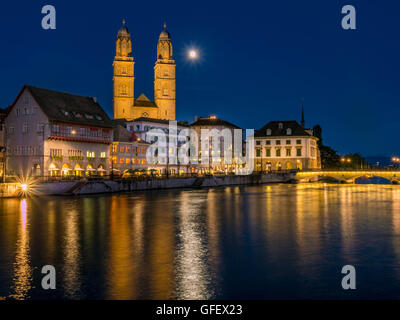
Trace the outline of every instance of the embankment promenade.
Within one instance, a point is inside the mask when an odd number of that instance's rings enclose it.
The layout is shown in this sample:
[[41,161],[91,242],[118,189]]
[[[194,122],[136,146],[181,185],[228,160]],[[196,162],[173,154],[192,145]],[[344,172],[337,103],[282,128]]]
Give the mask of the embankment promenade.
[[132,192],[142,190],[151,190],[181,188],[193,188],[214,187],[232,185],[245,185],[275,183],[286,183],[292,181],[295,177],[295,173],[285,172],[278,172],[274,173],[245,175],[208,176],[179,178],[177,177],[164,178],[146,179],[95,180],[63,181],[41,182],[27,188],[26,192],[22,192],[21,183],[6,183],[0,184],[0,198],[11,197],[18,197],[25,194],[32,195],[54,195],[67,196],[97,194],[124,192]]

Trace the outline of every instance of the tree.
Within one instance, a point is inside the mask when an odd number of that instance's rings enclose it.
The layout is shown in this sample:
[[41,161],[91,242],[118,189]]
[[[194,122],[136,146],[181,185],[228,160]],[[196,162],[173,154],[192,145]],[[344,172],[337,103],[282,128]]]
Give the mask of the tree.
[[336,168],[340,167],[341,162],[340,161],[340,157],[337,152],[337,151],[328,146],[323,145],[322,132],[322,127],[319,125],[317,125],[313,127],[313,135],[318,138],[318,146],[320,151],[321,161],[321,167],[325,169],[326,168]]

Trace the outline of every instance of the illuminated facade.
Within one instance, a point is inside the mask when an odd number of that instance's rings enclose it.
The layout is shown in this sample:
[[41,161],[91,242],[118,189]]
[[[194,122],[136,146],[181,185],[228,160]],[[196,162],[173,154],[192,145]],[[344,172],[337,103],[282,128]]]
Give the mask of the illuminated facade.
[[4,127],[4,121],[7,114],[7,109],[0,109],[0,176],[3,176],[4,168],[4,156],[6,148],[5,147],[5,139],[6,139]]
[[112,169],[114,175],[137,174],[147,171],[148,167],[146,157],[146,152],[149,144],[137,137],[135,133],[129,131],[120,125],[119,125],[114,128],[114,141],[110,148],[111,148],[110,153],[112,164],[111,163]]
[[272,121],[259,130],[255,132],[255,162],[254,171],[275,171],[299,169],[299,170],[308,169],[321,169],[320,153],[317,142],[319,139],[313,136],[312,130],[306,129],[295,121]]
[[21,91],[12,106],[5,120],[7,154],[6,152],[6,169],[7,175],[11,175],[63,177],[78,177],[96,175],[105,175],[109,173],[109,147],[113,139],[113,123],[97,102],[95,98],[78,96],[55,91],[26,86]]
[[[150,132],[153,130],[162,130],[166,136],[166,142],[159,142],[159,152],[167,155],[165,163],[159,163],[162,161],[158,161],[154,164],[148,164],[148,169],[158,171],[163,174],[167,174],[172,175],[188,173],[190,166],[176,163],[177,161],[176,148],[171,145],[169,140],[170,136],[169,132],[170,126],[170,121],[168,120],[155,119],[151,118],[140,117],[132,121],[126,122],[126,126],[129,131],[135,133],[137,137],[144,141],[151,142],[152,140],[152,135]],[[177,121],[176,124],[176,133],[171,132],[171,138],[177,141],[178,146],[184,143],[176,140],[182,130],[190,128],[187,122]]]
[[132,55],[132,44],[131,35],[124,21],[122,26],[118,32],[116,44],[116,54],[113,65],[114,74],[113,77],[113,105],[114,119],[126,119],[130,121],[137,118],[142,117],[157,119],[175,120],[175,104],[176,100],[175,83],[175,62],[173,59],[172,44],[170,35],[165,26],[159,37],[157,48],[157,57],[154,69],[154,103],[142,93],[135,101],[134,90],[134,83],[135,79],[134,72],[134,59]]
[[[220,174],[235,172],[239,165],[235,163],[233,158],[234,134],[234,129],[240,129],[239,127],[227,121],[220,119],[215,116],[211,116],[205,118],[201,117],[191,124],[190,128],[196,132],[198,139],[198,164],[192,164],[191,171],[203,174],[222,173]],[[202,130],[209,130],[210,136],[208,139],[208,150],[202,150]],[[226,163],[224,155],[224,151],[226,147],[232,151],[232,163]],[[223,130],[229,130],[231,137],[231,141],[225,141],[222,135]],[[214,148],[213,144],[217,142],[213,140],[212,130],[218,132],[216,138],[218,141],[219,145]],[[204,157],[208,160],[206,163],[202,162]],[[230,145],[225,146],[226,144]]]

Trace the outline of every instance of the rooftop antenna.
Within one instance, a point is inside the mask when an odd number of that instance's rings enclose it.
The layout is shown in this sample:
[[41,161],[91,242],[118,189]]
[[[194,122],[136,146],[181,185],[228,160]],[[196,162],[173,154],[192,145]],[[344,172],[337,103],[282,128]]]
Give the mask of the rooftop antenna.
[[304,112],[304,98],[301,98],[302,105],[301,118],[301,125],[304,129],[305,125]]

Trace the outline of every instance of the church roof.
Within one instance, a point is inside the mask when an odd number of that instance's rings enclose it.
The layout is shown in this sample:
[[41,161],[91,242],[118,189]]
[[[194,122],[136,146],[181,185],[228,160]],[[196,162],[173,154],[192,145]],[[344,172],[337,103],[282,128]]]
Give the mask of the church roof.
[[211,116],[206,118],[201,117],[193,123],[189,125],[192,127],[193,126],[222,126],[239,129],[241,128],[229,122],[219,118]]
[[130,33],[129,30],[125,24],[125,18],[123,21],[123,26],[119,29],[118,34],[118,38],[124,38],[124,37],[128,38],[130,37]]
[[144,107],[148,107],[157,108],[157,104],[156,106],[155,102],[151,101],[147,97],[146,95],[142,93],[135,101],[134,106]]
[[[142,117],[134,119],[134,122],[146,122],[162,124],[169,124],[169,120],[158,119],[145,117]],[[177,121],[177,124],[178,126],[187,127],[189,126],[186,121]]]
[[[255,137],[281,136],[312,136],[305,128],[300,125],[297,121],[292,120],[290,121],[272,121],[268,123],[260,129],[255,131]],[[270,129],[272,134],[267,135],[267,130]],[[287,129],[291,129],[291,134],[288,134]]]
[[42,110],[51,121],[56,121],[69,123],[89,125],[111,128],[113,125],[111,120],[99,104],[91,97],[87,97],[61,92],[25,85],[20,94],[26,89],[30,92]]

